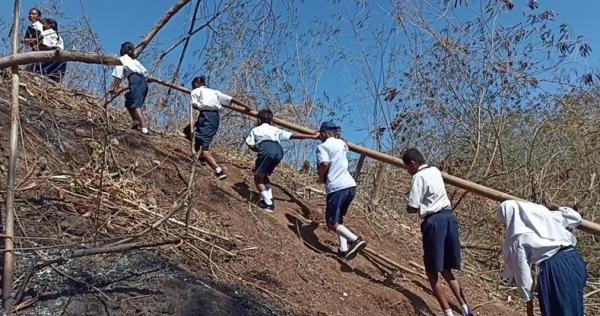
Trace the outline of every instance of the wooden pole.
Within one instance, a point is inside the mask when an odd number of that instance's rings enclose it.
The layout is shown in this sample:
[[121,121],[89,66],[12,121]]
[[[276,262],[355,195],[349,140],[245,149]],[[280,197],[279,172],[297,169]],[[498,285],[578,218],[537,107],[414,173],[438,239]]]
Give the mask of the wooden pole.
[[[9,56],[0,58],[0,69],[13,66],[35,62],[41,59],[45,61],[79,61],[87,63],[103,64],[108,65],[119,65],[120,62],[118,58],[111,56],[105,56],[92,53],[76,52],[57,51],[55,52],[37,52],[25,53],[14,56]],[[487,198],[497,201],[514,200],[527,201],[521,198],[502,192],[484,186],[443,172],[442,174],[446,183]],[[403,167],[402,159],[355,144],[348,143],[349,149],[370,158],[396,166]],[[279,118],[274,118],[273,122],[278,125],[302,133],[314,133],[314,130],[292,123],[286,121]],[[591,234],[600,235],[600,224],[584,220],[578,228]],[[189,89],[155,78],[149,78],[148,81],[156,83],[187,94],[191,92]],[[224,107],[256,118],[258,112],[253,110],[249,111],[239,106],[233,105]],[[56,56],[54,59],[52,53]]]
[[[18,144],[19,112],[19,70],[18,66],[12,66],[12,90],[11,96],[12,100],[11,111],[10,150],[8,166],[8,171],[6,195],[6,208],[4,238],[5,243],[3,281],[3,292],[2,299],[5,310],[10,310],[12,306],[12,302],[11,297],[12,293],[14,268],[13,261],[13,253],[14,243],[13,239],[14,233],[14,205]],[[14,0],[14,14],[12,50],[12,55],[17,55],[19,46],[20,0]]]

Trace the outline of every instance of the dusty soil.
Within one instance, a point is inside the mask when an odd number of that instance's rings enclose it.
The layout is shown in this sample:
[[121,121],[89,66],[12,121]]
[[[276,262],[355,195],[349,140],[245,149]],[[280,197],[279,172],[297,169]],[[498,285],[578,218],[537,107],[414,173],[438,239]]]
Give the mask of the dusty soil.
[[[252,157],[217,150],[218,161],[228,170],[229,178],[224,181],[216,181],[207,167],[198,163],[193,189],[193,208],[187,215],[181,211],[173,217],[198,229],[186,232],[181,225],[167,221],[140,239],[149,240],[178,236],[195,236],[180,243],[147,250],[80,258],[37,272],[29,285],[28,298],[39,297],[38,301],[23,310],[20,315],[68,315],[424,315],[439,315],[440,310],[424,279],[413,273],[401,272],[363,255],[347,263],[335,257],[336,237],[324,228],[322,216],[325,197],[317,193],[307,194],[306,186],[317,187],[312,176],[301,175],[281,165],[274,178],[276,214],[267,214],[254,205],[257,195],[251,181]],[[157,133],[146,137],[126,128],[127,122],[120,108],[114,110],[108,137],[103,126],[104,113],[90,99],[71,92],[27,82],[27,92],[23,92],[21,153],[19,157],[17,215],[19,220],[16,265],[17,277],[23,276],[33,264],[61,255],[61,249],[88,248],[140,232],[169,211],[185,188],[191,165],[187,152],[189,146],[182,136]],[[369,247],[418,273],[421,254],[417,222],[404,222],[405,235],[382,235],[370,221],[359,198],[349,214],[346,222],[369,242]],[[522,315],[489,283],[474,275],[461,274],[465,294],[478,315]],[[9,93],[3,87],[0,91],[0,182],[5,183],[9,124]],[[106,165],[102,161],[105,139],[109,142]],[[102,187],[105,193],[99,208],[97,190]],[[108,172],[101,180],[99,175],[104,165]]]

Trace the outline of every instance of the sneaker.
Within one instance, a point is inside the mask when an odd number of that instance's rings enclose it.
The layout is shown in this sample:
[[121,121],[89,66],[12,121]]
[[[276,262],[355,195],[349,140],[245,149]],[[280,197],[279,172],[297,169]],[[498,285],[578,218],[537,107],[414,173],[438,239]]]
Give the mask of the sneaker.
[[135,119],[132,123],[131,129],[135,130],[139,129],[139,122],[136,120]]
[[351,243],[351,245],[345,257],[346,260],[351,260],[355,258],[358,254],[360,252],[366,247],[366,242],[360,238],[358,238],[358,239]]
[[347,251],[343,251],[339,249],[338,250],[338,257],[342,259],[345,259],[347,255]]
[[217,179],[222,180],[228,177],[227,176],[227,175],[224,170],[222,170],[218,172],[215,172],[215,177],[216,175]]
[[269,213],[273,213],[275,209],[273,204],[268,205],[265,201],[261,200],[258,202],[258,206],[264,210],[265,211]]
[[141,127],[141,133],[144,134],[149,134],[149,130],[147,128],[143,127],[142,129]]

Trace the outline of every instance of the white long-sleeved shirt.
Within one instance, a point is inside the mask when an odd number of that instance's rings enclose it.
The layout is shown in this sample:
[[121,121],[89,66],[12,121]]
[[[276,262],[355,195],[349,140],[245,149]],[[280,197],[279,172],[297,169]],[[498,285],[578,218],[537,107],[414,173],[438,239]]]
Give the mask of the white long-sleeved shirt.
[[[543,238],[534,233],[527,233],[519,235],[513,239],[506,250],[514,255],[506,258],[506,269],[502,277],[504,282],[510,282],[511,277],[519,289],[521,298],[525,301],[533,300],[533,279],[531,273],[531,266],[534,264],[539,264],[553,256],[559,251],[561,247],[576,246],[576,239],[571,234],[563,235],[555,240],[551,240]],[[581,223],[582,219],[581,215],[571,208],[562,207],[557,211],[552,212],[548,211],[548,216],[554,217],[561,222],[565,229],[571,229],[577,226]]]

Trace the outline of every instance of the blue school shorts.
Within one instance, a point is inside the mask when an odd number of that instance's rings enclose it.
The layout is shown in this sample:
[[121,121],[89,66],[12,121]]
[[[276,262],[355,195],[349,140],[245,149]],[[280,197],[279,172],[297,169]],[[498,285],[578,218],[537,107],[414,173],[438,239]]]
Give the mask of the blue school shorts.
[[433,273],[445,271],[453,269],[460,270],[461,258],[461,254],[459,234],[459,225],[456,217],[451,208],[445,208],[436,213],[426,216],[421,225],[422,238],[424,257],[424,263],[426,272]]
[[326,221],[328,225],[343,224],[344,218],[348,210],[351,203],[355,196],[356,190],[356,186],[348,188],[329,193],[326,198]]
[[148,93],[148,85],[145,77],[137,73],[133,73],[128,76],[129,87],[129,91],[125,95],[125,106],[128,110],[135,109],[143,107],[146,98]]
[[205,150],[209,150],[214,137],[218,130],[220,122],[220,116],[218,110],[204,110],[199,113],[197,120],[195,124],[195,144],[196,150],[200,149]]
[[585,264],[582,258],[575,248],[571,247],[567,247],[557,253],[550,258],[542,262],[539,266],[538,285],[539,285],[538,296],[541,312],[543,316],[584,316],[584,290],[587,278],[587,273]]
[[255,146],[258,148],[258,154],[257,158],[255,162],[255,175],[262,176],[267,176],[272,174],[275,168],[281,161],[283,157],[283,151],[282,146],[278,142],[272,141],[262,141]]

